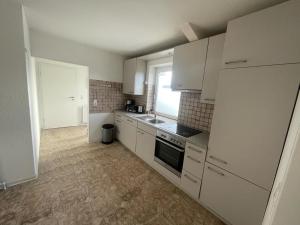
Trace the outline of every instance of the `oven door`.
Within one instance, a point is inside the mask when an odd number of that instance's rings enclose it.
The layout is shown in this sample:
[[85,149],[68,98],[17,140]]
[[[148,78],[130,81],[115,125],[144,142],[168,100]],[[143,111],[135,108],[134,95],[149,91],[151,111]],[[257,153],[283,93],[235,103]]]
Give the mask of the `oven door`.
[[176,175],[180,177],[181,175],[183,165],[184,155],[184,149],[173,144],[165,140],[163,140],[158,137],[156,137],[155,156],[154,160],[169,170]]

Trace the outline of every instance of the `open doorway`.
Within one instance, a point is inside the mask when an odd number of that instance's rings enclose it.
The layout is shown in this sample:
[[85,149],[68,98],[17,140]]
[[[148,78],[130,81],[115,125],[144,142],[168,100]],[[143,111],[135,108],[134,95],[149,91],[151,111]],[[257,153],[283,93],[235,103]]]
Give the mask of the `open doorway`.
[[73,127],[81,127],[85,129],[87,136],[88,118],[88,67],[84,66],[54,61],[46,59],[38,59],[36,60],[38,83],[38,94],[41,129],[51,129]]

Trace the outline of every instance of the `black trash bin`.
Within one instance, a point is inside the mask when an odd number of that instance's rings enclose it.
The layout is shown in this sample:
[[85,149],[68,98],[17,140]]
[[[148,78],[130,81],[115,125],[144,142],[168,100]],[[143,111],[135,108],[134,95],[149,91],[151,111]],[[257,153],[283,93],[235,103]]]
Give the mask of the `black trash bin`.
[[109,144],[113,142],[114,126],[113,124],[104,124],[102,127],[102,143],[105,144]]

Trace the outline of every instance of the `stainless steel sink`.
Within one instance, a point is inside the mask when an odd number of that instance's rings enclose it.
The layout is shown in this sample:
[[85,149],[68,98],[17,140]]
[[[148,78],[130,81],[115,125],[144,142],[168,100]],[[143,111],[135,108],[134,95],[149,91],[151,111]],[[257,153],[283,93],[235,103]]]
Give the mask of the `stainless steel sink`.
[[154,124],[158,124],[163,123],[165,122],[162,120],[156,119],[152,119],[147,121]]
[[157,119],[152,116],[139,116],[141,117],[137,117],[137,119],[140,119],[153,124],[157,124],[164,123],[165,121]]
[[148,121],[154,119],[154,117],[150,116],[141,116],[139,117],[136,118],[146,121]]

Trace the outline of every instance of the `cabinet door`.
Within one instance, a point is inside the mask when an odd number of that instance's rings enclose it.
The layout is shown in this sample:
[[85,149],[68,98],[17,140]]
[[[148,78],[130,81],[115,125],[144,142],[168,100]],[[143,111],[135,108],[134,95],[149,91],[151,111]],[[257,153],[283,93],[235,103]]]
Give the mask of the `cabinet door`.
[[269,190],[271,189],[280,158],[293,109],[298,91],[300,76],[300,64],[292,64],[290,65],[285,65],[228,69],[223,70],[220,74],[217,93],[216,103],[208,147],[207,160],[208,161],[226,170]]
[[184,158],[183,169],[186,171],[199,178],[202,179],[202,177],[204,165],[206,151],[190,143],[187,143],[186,145]]
[[216,95],[217,89],[218,80],[220,71],[222,67],[222,60],[225,38],[225,34],[219,34],[221,35],[214,36],[209,38],[209,41],[207,55],[205,70],[205,73],[203,83],[203,88],[201,94],[201,101],[207,103],[214,104]]
[[206,57],[207,48],[208,42],[208,38],[193,42],[183,45],[175,47],[174,51],[173,64],[173,73],[171,86],[173,90],[201,90],[202,86]]
[[115,135],[117,140],[121,141],[121,136],[122,136],[121,132],[122,130],[121,125],[122,127],[122,123],[121,119],[117,118],[115,118]]
[[198,178],[194,176],[190,173],[184,170],[182,171],[181,180],[181,188],[187,193],[195,199],[198,200],[199,196],[200,189],[201,185],[201,179]]
[[143,95],[144,93],[144,84],[146,72],[146,62],[144,60],[138,59],[137,58],[136,74],[135,72],[134,83],[134,95]]
[[136,71],[137,63],[137,59],[135,58],[127,60],[126,60],[124,64],[123,82],[123,93],[128,94],[134,94],[135,75]]
[[226,221],[233,225],[258,225],[262,223],[269,196],[269,192],[259,187],[244,180],[206,162],[205,167],[200,196],[200,203],[212,210]]
[[121,132],[122,132],[122,142],[127,148],[133,152],[135,152],[136,142],[136,127],[133,126],[123,121],[122,125],[123,124]]
[[289,1],[243,17],[233,20],[228,23],[224,51],[224,63],[225,68],[242,67],[279,64],[292,63],[300,62],[300,47],[299,43],[300,37],[300,28],[299,30],[300,19],[299,15],[300,9],[300,1],[293,0],[295,1]]
[[136,154],[142,159],[150,165],[152,165],[153,164],[155,148],[155,136],[153,136],[139,129],[138,128],[137,133],[136,150]]

